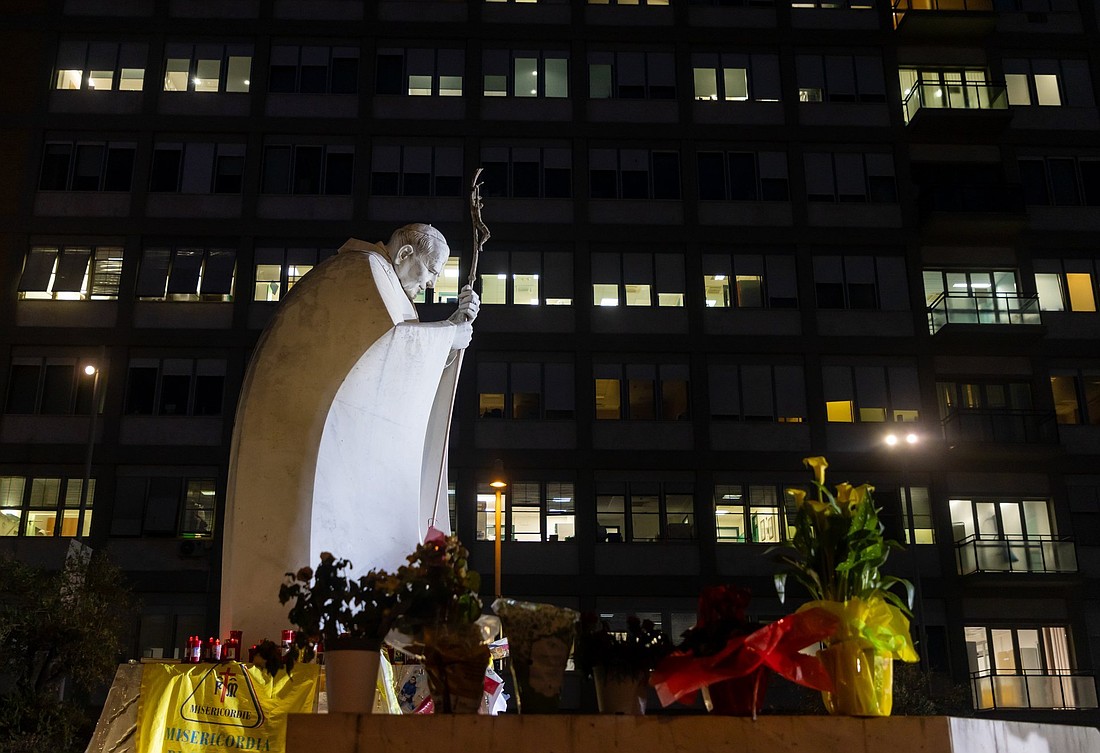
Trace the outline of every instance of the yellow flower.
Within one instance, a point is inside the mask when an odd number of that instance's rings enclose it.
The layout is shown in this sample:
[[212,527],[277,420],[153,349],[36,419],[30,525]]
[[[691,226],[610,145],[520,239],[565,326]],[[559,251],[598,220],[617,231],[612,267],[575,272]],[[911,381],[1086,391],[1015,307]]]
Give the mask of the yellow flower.
[[874,490],[873,486],[869,484],[863,484],[852,489],[850,498],[848,502],[849,510],[853,512],[866,502],[870,500],[871,494]]
[[850,499],[853,487],[850,483],[844,482],[836,485],[836,500],[838,505],[842,507],[848,503]]
[[815,499],[806,499],[807,491],[800,489],[790,488],[785,491],[795,500],[796,508],[800,508],[804,505],[808,505],[813,512],[818,513],[824,513],[828,508],[827,504]]
[[812,468],[815,474],[815,479],[817,483],[824,484],[825,470],[828,466],[826,458],[822,456],[815,456],[802,459],[806,467]]

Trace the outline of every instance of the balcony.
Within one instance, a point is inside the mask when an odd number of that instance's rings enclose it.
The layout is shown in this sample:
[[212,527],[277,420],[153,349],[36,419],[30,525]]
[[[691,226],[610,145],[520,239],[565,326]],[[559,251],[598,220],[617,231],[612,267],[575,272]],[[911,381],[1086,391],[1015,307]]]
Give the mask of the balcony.
[[971,81],[950,81],[930,83],[919,83],[912,87],[903,100],[903,113],[905,122],[912,131],[948,134],[954,134],[958,132],[992,134],[1004,129],[1011,120],[1012,113],[1008,106],[1007,88],[1005,84]]
[[1033,536],[1027,538],[985,534],[975,534],[955,542],[957,571],[961,575],[990,572],[1037,573],[1072,573],[1078,570],[1075,547],[1071,539],[1065,537]]
[[993,0],[893,0],[893,19],[896,32],[908,41],[930,38],[979,39],[992,31],[995,25],[995,17],[993,11]]
[[934,335],[947,325],[1041,325],[1041,320],[1038,296],[1021,296],[1003,293],[976,295],[969,293],[944,292],[935,298],[927,308],[930,333]]
[[1045,673],[1027,670],[1013,673],[983,671],[970,674],[975,709],[981,710],[1022,708],[1039,709],[1092,709],[1098,707],[1095,679],[1092,673],[1062,670]]
[[942,421],[943,437],[949,442],[1013,444],[1033,444],[1056,445],[1058,441],[1057,429],[1054,412],[1031,410],[996,408],[962,408],[950,412]]

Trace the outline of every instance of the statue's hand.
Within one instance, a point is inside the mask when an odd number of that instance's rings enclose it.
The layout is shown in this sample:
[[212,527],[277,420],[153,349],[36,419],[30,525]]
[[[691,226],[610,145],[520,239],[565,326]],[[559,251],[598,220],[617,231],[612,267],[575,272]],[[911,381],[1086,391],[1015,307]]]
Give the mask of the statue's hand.
[[452,345],[452,349],[457,350],[462,350],[468,347],[471,343],[473,330],[471,322],[463,322],[461,323],[455,323],[454,329],[455,329]]
[[478,314],[480,305],[480,299],[476,292],[467,284],[459,293],[458,309],[449,317],[449,321],[456,324],[471,322],[475,320]]

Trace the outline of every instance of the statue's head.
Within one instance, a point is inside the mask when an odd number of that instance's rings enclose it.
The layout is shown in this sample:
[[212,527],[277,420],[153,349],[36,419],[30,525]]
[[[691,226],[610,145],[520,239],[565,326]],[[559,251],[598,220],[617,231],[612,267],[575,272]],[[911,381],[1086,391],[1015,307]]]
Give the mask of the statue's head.
[[446,240],[438,230],[427,224],[415,223],[401,227],[394,232],[386,245],[400,283],[407,296],[412,300],[426,288],[433,287],[450,254]]

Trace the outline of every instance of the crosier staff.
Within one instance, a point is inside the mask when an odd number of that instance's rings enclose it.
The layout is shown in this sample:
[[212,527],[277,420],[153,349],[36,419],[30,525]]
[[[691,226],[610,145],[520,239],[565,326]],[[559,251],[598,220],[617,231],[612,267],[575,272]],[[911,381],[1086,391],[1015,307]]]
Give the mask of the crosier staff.
[[[475,172],[471,182],[470,201],[469,201],[473,240],[471,265],[467,283],[472,289],[476,280],[476,272],[481,249],[492,235],[483,220],[481,212],[483,205],[480,190],[482,184],[478,181],[484,168],[478,167]],[[438,515],[438,504],[444,481],[447,455],[449,451],[449,436],[458,384],[457,376],[460,372],[465,349],[458,351],[454,362],[456,377],[452,391],[446,424],[447,440],[443,444],[439,473],[430,524],[433,525]]]

